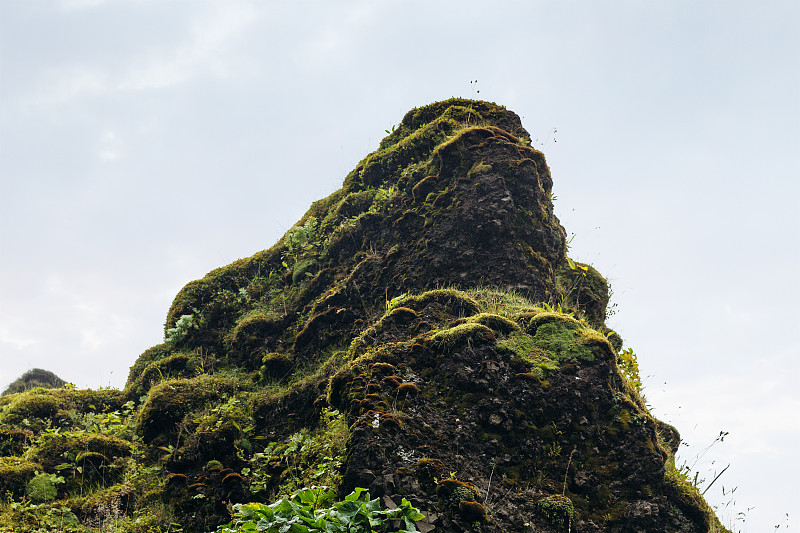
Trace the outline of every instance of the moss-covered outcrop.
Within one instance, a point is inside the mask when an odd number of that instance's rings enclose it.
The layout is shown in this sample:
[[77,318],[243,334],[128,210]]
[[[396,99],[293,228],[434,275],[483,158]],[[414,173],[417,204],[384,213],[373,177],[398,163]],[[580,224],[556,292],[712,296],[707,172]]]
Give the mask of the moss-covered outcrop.
[[10,384],[4,391],[2,395],[14,394],[35,388],[61,388],[67,383],[52,372],[43,369],[35,368],[25,372],[22,376]]
[[[361,486],[390,506],[406,498],[428,516],[419,525],[420,531],[653,532],[724,531],[696,489],[674,468],[674,454],[680,439],[675,429],[652,418],[641,397],[635,355],[621,351],[622,339],[604,325],[609,288],[597,270],[567,258],[565,232],[552,210],[550,169],[514,113],[489,102],[454,99],[415,109],[345,179],[342,189],[319,201],[271,248],[213,271],[180,290],[167,314],[164,343],[147,350],[134,362],[124,391],[32,390],[0,398],[0,482],[16,501],[0,509],[0,532],[10,523],[27,532],[59,518],[74,531],[208,531],[229,520],[231,503],[269,500],[305,485],[327,484],[343,495]],[[24,503],[26,491],[39,497],[41,509]]]

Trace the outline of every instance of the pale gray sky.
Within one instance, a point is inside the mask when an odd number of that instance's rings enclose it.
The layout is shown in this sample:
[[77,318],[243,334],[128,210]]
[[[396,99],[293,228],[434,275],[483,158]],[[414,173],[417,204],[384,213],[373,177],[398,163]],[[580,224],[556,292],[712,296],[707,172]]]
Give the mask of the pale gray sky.
[[314,201],[338,188],[346,174],[410,108],[455,96],[484,98],[514,109],[546,155],[555,183],[556,213],[573,238],[571,256],[596,266],[611,281],[618,312],[610,321],[639,355],[648,400],[657,416],[676,425],[689,445],[680,455],[689,462],[723,430],[731,433],[696,463],[703,476],[733,464],[707,495],[728,527],[757,533],[800,520],[795,483],[800,475],[794,452],[800,439],[800,394],[795,383],[800,367],[795,309],[800,297],[800,66],[800,3],[788,1],[483,1],[306,1],[0,0],[0,388],[34,366],[46,368],[81,387],[122,386],[136,356],[161,340],[164,317],[174,295],[185,283],[213,269],[272,245]]

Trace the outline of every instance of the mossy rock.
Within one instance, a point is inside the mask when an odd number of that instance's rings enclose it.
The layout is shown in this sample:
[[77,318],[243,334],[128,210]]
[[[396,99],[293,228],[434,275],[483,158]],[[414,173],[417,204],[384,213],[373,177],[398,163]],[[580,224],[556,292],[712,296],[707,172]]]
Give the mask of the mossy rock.
[[123,390],[113,389],[59,389],[49,392],[54,396],[62,399],[67,407],[79,411],[110,412],[120,410],[125,403],[133,398]]
[[492,313],[483,312],[463,319],[465,322],[481,324],[486,326],[498,333],[503,335],[507,335],[514,332],[519,332],[521,329],[517,323],[510,319],[503,316]]
[[346,329],[346,324],[352,324],[355,317],[354,313],[349,309],[340,307],[331,307],[310,317],[294,339],[294,348],[296,352],[319,350],[336,341]]
[[[62,502],[56,501],[25,506],[0,514],[0,533],[39,533],[43,532],[76,533],[83,533],[87,531],[69,507],[64,506]],[[134,533],[130,530],[116,529],[121,533]]]
[[[169,310],[165,324],[165,330],[171,328],[182,315],[197,314],[203,318],[203,328],[215,330],[220,334],[229,329],[247,309],[247,303],[239,298],[239,289],[253,287],[253,282],[273,271],[281,271],[281,253],[285,248],[283,238],[269,249],[257,253],[250,257],[237,260],[227,266],[215,269],[201,279],[193,281],[184,286],[176,296]],[[188,346],[195,346],[190,337],[184,344]],[[212,336],[205,340],[214,340]]]
[[269,353],[263,356],[262,361],[261,373],[263,378],[267,380],[275,379],[279,380],[287,377],[294,365],[294,360],[290,355],[283,353]]
[[[453,99],[410,111],[399,126],[347,176],[342,189],[317,202],[273,248],[213,271],[183,288],[168,311],[167,329],[182,315],[194,315],[188,336],[146,351],[130,370],[128,395],[150,390],[136,417],[136,429],[151,460],[162,453],[166,490],[150,488],[147,504],[171,511],[186,531],[204,531],[229,518],[225,504],[242,497],[266,498],[266,492],[248,496],[241,471],[249,457],[274,441],[278,456],[263,460],[273,489],[293,475],[283,456],[295,431],[313,429],[326,402],[343,412],[352,429],[341,471],[343,487],[367,486],[396,501],[402,496],[443,514],[437,530],[514,530],[520,515],[544,531],[567,530],[572,516],[576,530],[608,514],[619,531],[636,529],[625,517],[626,504],[648,498],[670,525],[650,531],[701,530],[684,520],[700,505],[663,478],[663,451],[641,404],[629,400],[614,367],[617,341],[603,325],[607,284],[590,266],[576,264],[566,273],[566,234],[552,212],[552,180],[543,154],[531,148],[518,116],[492,103]],[[481,524],[486,512],[474,487],[456,480],[441,480],[446,466],[482,488],[491,484],[493,525]],[[217,374],[193,376],[194,354],[215,358]],[[79,457],[89,466],[120,465],[101,451],[88,450]],[[575,316],[539,309],[559,301]],[[313,243],[300,243],[298,229],[313,228]],[[567,465],[569,497],[540,495],[561,492]],[[158,384],[154,374],[180,376]],[[440,459],[426,464],[416,460],[428,456]]]
[[538,349],[532,336],[517,330],[516,332],[512,332],[504,339],[498,342],[498,347],[510,350],[515,353],[518,357],[527,361],[534,361],[534,352]]
[[397,305],[408,308],[419,314],[424,308],[433,303],[440,304],[449,315],[457,317],[462,316],[470,316],[480,313],[480,307],[478,303],[466,293],[462,291],[453,289],[434,289],[418,295],[408,296],[397,301]]
[[208,375],[202,375],[198,377],[186,380],[172,380],[164,382],[152,388],[137,417],[136,426],[136,432],[141,435],[145,442],[155,446],[166,445],[171,437],[175,435],[180,431],[178,425],[186,415],[195,409],[200,407],[231,393],[237,388],[237,382],[234,378]]
[[172,355],[172,347],[164,343],[162,343],[145,350],[136,360],[130,369],[125,388],[129,389],[133,388],[138,395],[143,393],[140,387],[141,377],[147,367],[152,363]]
[[726,531],[721,525],[713,510],[705,500],[696,486],[683,476],[669,461],[664,476],[666,492],[676,501],[679,508],[704,531]]
[[13,382],[3,391],[2,395],[14,394],[26,391],[35,388],[44,388],[48,389],[65,387],[66,382],[55,374],[53,372],[38,368],[34,368],[25,372],[22,376]]
[[58,413],[66,407],[67,403],[64,398],[53,395],[48,389],[33,389],[11,397],[11,401],[0,415],[0,423],[7,427],[12,426],[18,427],[26,420],[28,426],[41,429],[45,420],[54,419]]
[[461,510],[463,502],[475,502],[478,496],[478,490],[470,483],[451,478],[447,478],[439,482],[436,488],[436,492],[442,505],[447,508],[455,510]]
[[37,504],[53,501],[56,497],[58,492],[55,484],[52,479],[50,474],[38,474],[29,481],[26,487],[26,495],[28,499]]
[[461,516],[466,520],[470,522],[482,522],[487,520],[487,511],[483,505],[475,501],[462,500],[459,503],[458,509]]
[[24,494],[27,484],[37,473],[43,471],[43,464],[18,457],[0,457],[0,494],[11,493],[14,498],[19,497]]
[[14,395],[8,396],[8,402],[0,415],[0,423],[6,426],[15,426],[22,429],[30,429],[34,431],[41,431],[49,423],[55,426],[61,426],[69,419],[67,411],[71,409],[80,412],[91,411],[102,412],[118,411],[127,400],[126,394],[122,391],[111,389],[98,390],[86,389],[33,389],[28,391]]
[[444,465],[441,460],[433,458],[423,458],[417,462],[416,469],[417,478],[424,484],[429,485],[438,481],[444,471]]
[[188,379],[197,376],[202,370],[203,361],[197,355],[177,353],[154,361],[148,364],[140,376],[136,377],[130,386],[135,390],[137,394],[146,394],[155,384],[173,379]]
[[601,334],[585,326],[575,319],[560,313],[544,312],[532,317],[526,327],[526,331],[533,339],[534,343],[538,349],[545,353],[548,358],[558,363],[582,361],[591,362],[600,357],[605,360],[614,360],[615,352],[608,340]]
[[457,325],[453,327],[437,331],[432,335],[430,339],[433,346],[445,352],[453,352],[467,344],[493,342],[496,340],[496,336],[490,328],[480,323],[466,322]]
[[66,463],[72,463],[73,469],[79,467],[83,468],[85,477],[102,476],[99,465],[109,463],[118,458],[123,458],[130,455],[130,443],[120,438],[101,434],[82,433],[78,434],[69,433],[63,434],[44,434],[29,453],[31,459],[41,464],[46,472],[57,472],[56,467]]
[[0,457],[4,457],[21,455],[26,445],[33,440],[34,433],[28,430],[14,429],[6,429],[0,428]]
[[285,324],[285,319],[276,313],[261,309],[257,309],[241,317],[227,338],[227,343],[231,348],[232,357],[242,366],[250,370],[258,368],[259,358],[254,354],[262,353],[266,344],[266,339],[283,331]]
[[605,322],[607,306],[610,298],[608,284],[604,277],[595,269],[589,265],[567,259],[559,267],[556,272],[557,286],[565,306],[584,316],[593,327],[599,327]]

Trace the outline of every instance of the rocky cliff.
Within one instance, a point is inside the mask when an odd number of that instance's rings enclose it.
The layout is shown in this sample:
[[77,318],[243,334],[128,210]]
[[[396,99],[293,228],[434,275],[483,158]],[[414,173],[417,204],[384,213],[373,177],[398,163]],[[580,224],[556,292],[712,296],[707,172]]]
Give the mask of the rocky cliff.
[[542,153],[533,149],[517,115],[493,103],[455,99],[415,109],[346,178],[341,189],[315,204],[275,246],[212,272],[182,288],[168,311],[164,343],[147,350],[134,362],[124,391],[35,390],[0,398],[0,489],[11,495],[0,516],[0,529],[34,531],[48,520],[74,530],[167,531],[208,531],[229,520],[232,503],[271,500],[304,486],[328,485],[342,496],[361,486],[388,508],[406,499],[427,516],[416,524],[419,531],[546,532],[692,532],[725,531],[698,492],[674,467],[678,432],[650,415],[641,396],[635,357],[604,323],[609,288],[598,271],[568,259],[565,233],[553,211],[550,173]]

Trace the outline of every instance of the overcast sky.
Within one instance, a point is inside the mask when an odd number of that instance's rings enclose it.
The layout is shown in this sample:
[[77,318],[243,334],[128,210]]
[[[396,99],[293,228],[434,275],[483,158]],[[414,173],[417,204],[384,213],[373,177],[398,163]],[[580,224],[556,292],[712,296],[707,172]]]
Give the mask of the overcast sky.
[[500,103],[519,114],[553,171],[556,213],[573,239],[569,255],[595,266],[611,281],[616,312],[610,322],[639,356],[648,401],[657,417],[676,425],[688,444],[680,458],[690,462],[724,430],[730,434],[694,464],[709,480],[730,462],[732,466],[707,493],[727,527],[757,533],[800,523],[796,484],[800,474],[795,452],[800,441],[800,343],[796,314],[800,291],[800,3],[790,0],[732,1],[335,1],[0,0],[0,389],[34,366],[48,369],[81,387],[123,386],[131,364],[143,350],[162,341],[164,318],[173,297],[186,282],[273,244],[314,202],[340,187],[345,175],[409,109],[453,96],[476,97]]

